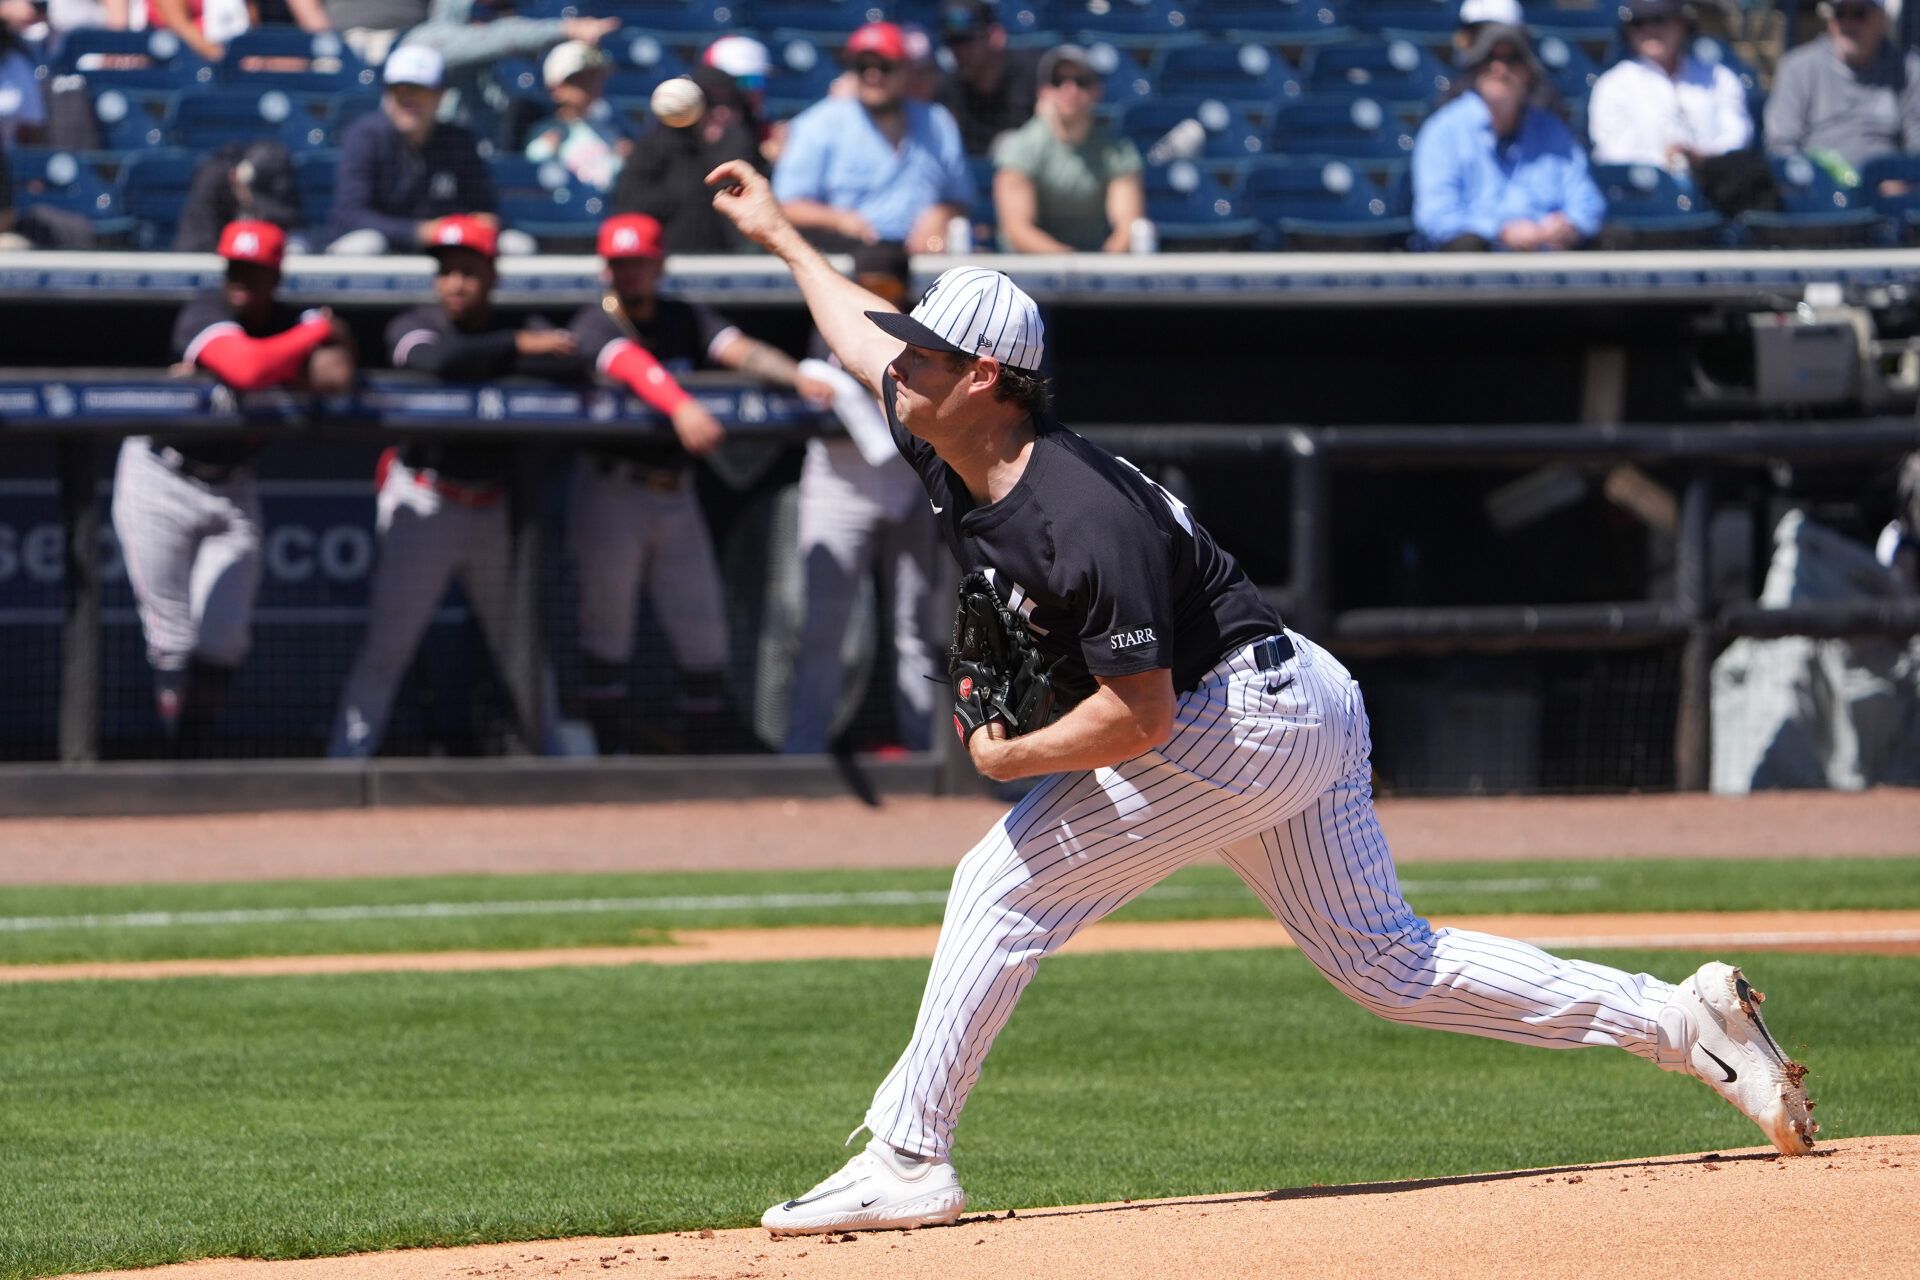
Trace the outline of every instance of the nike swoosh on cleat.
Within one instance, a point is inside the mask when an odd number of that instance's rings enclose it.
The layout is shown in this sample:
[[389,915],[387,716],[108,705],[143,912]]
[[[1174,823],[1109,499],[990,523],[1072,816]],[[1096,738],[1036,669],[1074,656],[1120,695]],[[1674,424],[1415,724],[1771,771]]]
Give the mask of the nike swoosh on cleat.
[[1710,1058],[1725,1074],[1724,1082],[1729,1083],[1735,1082],[1738,1078],[1737,1073],[1733,1068],[1704,1046],[1699,1046],[1701,1052]]
[[881,1198],[877,1195],[861,1202],[860,1208],[865,1209],[870,1207]]

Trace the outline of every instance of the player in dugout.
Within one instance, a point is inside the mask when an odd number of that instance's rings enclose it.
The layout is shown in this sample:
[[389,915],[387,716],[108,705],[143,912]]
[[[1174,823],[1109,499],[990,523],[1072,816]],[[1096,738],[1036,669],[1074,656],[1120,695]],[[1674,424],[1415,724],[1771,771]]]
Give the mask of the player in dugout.
[[[660,222],[646,214],[624,214],[606,220],[597,237],[607,292],[600,302],[583,307],[570,322],[582,362],[629,389],[670,421],[672,435],[603,442],[582,454],[572,495],[568,536],[579,588],[580,643],[586,668],[583,709],[602,755],[647,750],[750,748],[731,717],[725,685],[729,632],[717,558],[694,486],[693,462],[720,446],[726,431],[675,376],[703,366],[731,369],[791,389],[822,408],[832,404],[832,385],[802,374],[794,358],[742,330],[708,307],[659,295],[668,252]],[[629,673],[635,646],[637,597],[644,583],[677,665],[678,728],[642,717],[634,706]]]
[[[252,464],[265,443],[258,433],[226,437],[132,436],[123,441],[116,466],[111,512],[145,637],[159,719],[173,752],[184,757],[211,754],[211,737],[237,670],[250,649],[253,608],[261,579],[261,508]],[[226,263],[223,283],[197,295],[180,311],[172,336],[177,375],[203,369],[239,392],[285,386],[330,395],[348,391],[355,377],[355,355],[347,329],[324,308],[300,313],[277,299],[286,240],[283,230],[271,223],[243,219],[224,226],[216,250]]]
[[[436,439],[411,441],[382,454],[376,476],[379,560],[371,588],[367,631],[343,690],[326,752],[333,758],[367,758],[378,752],[394,698],[436,607],[457,574],[497,664],[507,626],[510,537],[507,497],[516,459],[512,443]],[[573,335],[538,318],[519,326],[494,311],[491,299],[497,280],[498,233],[491,221],[456,214],[440,220],[429,234],[428,250],[436,260],[435,304],[409,309],[390,322],[386,336],[393,366],[449,380],[483,380],[515,374],[563,378],[573,375],[577,346]],[[551,680],[543,680],[539,724],[521,727],[537,750],[555,720]]]

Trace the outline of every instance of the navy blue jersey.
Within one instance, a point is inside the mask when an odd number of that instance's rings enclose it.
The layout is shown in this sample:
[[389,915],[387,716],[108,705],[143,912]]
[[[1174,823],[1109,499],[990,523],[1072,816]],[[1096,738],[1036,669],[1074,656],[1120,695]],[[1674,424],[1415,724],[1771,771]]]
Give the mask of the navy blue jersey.
[[[564,376],[574,367],[570,359],[558,357],[522,357],[517,350],[516,335],[520,329],[551,329],[551,323],[537,316],[518,324],[491,313],[476,329],[458,328],[440,305],[424,305],[407,310],[390,321],[385,336],[391,362],[396,369],[411,369],[449,380],[486,380],[517,374]],[[513,443],[433,439],[406,443],[400,457],[410,468],[431,470],[450,479],[482,483],[504,483],[514,472],[516,453]]]
[[1169,668],[1177,693],[1191,692],[1209,669],[1235,648],[1279,632],[1282,622],[1232,556],[1217,545],[1187,507],[1128,463],[1052,421],[1041,421],[1026,469],[1009,493],[995,503],[977,505],[958,476],[927,443],[909,435],[894,414],[894,377],[885,375],[881,397],[897,447],[920,474],[944,537],[963,568],[989,570],[997,592],[1025,619],[1042,651],[1061,657],[1055,684],[1076,703],[1094,690],[1094,680]]

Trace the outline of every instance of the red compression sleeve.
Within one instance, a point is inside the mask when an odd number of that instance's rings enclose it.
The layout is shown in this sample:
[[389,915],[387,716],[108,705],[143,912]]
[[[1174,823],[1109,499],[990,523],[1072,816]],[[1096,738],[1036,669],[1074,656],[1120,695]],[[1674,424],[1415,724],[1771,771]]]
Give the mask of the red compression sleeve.
[[605,367],[609,373],[623,382],[653,408],[670,415],[692,398],[652,354],[636,343],[627,341],[607,359]]
[[246,391],[257,390],[291,380],[301,372],[309,355],[330,337],[332,331],[330,323],[320,318],[301,323],[279,334],[257,339],[238,333],[227,333],[210,339],[197,355],[196,362],[236,389]]

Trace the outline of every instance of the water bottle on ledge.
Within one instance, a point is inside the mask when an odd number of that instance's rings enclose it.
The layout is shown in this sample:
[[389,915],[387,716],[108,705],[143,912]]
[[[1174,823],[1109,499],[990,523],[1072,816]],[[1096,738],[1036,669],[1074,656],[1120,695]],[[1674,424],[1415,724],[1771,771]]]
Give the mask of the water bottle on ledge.
[[956,215],[949,220],[946,231],[946,253],[951,254],[964,254],[972,252],[974,247],[973,243],[972,224],[966,216]]
[[1151,254],[1157,252],[1158,247],[1157,228],[1151,220],[1143,217],[1133,220],[1129,228],[1129,251],[1134,254]]

